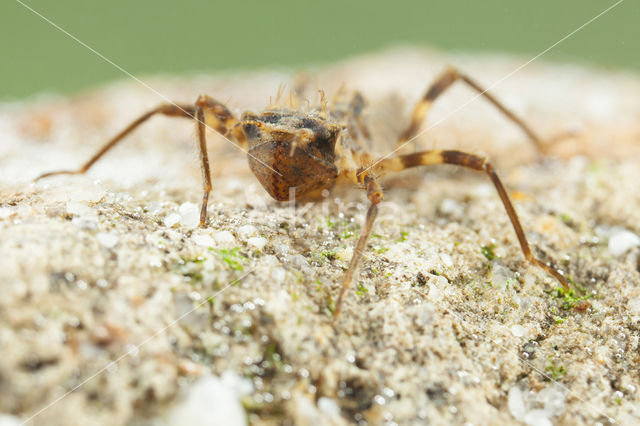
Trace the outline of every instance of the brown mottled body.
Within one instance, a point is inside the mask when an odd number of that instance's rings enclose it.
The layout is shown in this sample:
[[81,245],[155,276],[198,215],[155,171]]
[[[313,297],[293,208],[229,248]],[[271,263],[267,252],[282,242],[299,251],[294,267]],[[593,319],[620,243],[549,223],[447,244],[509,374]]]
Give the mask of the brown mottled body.
[[287,201],[295,192],[295,196],[304,196],[314,191],[330,187],[338,176],[339,170],[335,164],[336,156],[336,144],[342,127],[315,113],[302,113],[289,109],[268,110],[260,115],[245,113],[242,118],[241,125],[248,142],[248,159],[250,168],[268,193],[278,201]]
[[[333,318],[339,314],[345,292],[350,286],[374,223],[383,194],[377,179],[378,175],[420,166],[443,164],[457,165],[486,173],[494,185],[510,219],[524,255],[527,260],[552,275],[567,289],[569,285],[560,272],[536,258],[528,243],[523,229],[507,193],[498,176],[485,158],[454,150],[433,150],[404,155],[377,157],[370,150],[371,135],[362,117],[367,103],[362,95],[341,90],[328,106],[323,94],[320,108],[305,110],[293,107],[271,107],[258,114],[247,112],[238,120],[225,105],[207,96],[201,95],[194,105],[163,105],[141,116],[111,140],[78,170],[49,172],[37,178],[60,174],[84,174],[97,160],[142,123],[157,114],[194,119],[196,123],[203,180],[203,199],[199,226],[206,226],[208,199],[212,188],[206,142],[205,127],[213,128],[234,144],[246,151],[250,168],[267,192],[276,200],[282,201],[309,196],[321,190],[332,188],[339,178],[364,187],[370,203],[365,222],[348,268],[345,273]],[[521,120],[473,81],[453,68],[448,68],[430,87],[414,108],[409,125],[398,137],[399,149],[415,138],[434,100],[457,80],[461,80],[481,94],[524,131],[541,152],[544,147],[539,137]]]

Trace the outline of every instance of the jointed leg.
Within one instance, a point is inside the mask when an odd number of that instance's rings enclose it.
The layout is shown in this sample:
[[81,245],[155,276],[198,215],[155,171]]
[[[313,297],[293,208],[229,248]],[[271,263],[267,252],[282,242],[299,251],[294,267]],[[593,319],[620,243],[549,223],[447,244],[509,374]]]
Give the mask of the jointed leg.
[[366,104],[364,97],[357,91],[353,96],[353,98],[350,105],[352,113],[353,118],[357,125],[358,129],[364,138],[368,140],[372,138],[369,130],[365,124],[363,120],[362,114]]
[[[211,189],[211,181],[208,157],[206,146],[205,128],[210,127],[224,135],[229,132],[232,138],[238,136],[233,132],[237,127],[237,120],[225,105],[209,97],[202,94],[196,102],[196,106],[167,104],[158,107],[142,115],[105,144],[99,151],[77,170],[64,170],[49,172],[41,175],[34,180],[50,176],[64,174],[83,174],[107,152],[134,130],[154,115],[159,114],[170,116],[188,118],[197,120],[198,142],[202,168],[204,193],[200,219],[200,226],[205,226],[208,200]],[[244,144],[244,139],[239,143]]]
[[348,268],[343,277],[341,288],[335,307],[334,314],[334,322],[340,313],[342,300],[345,292],[350,286],[355,272],[358,266],[359,261],[365,248],[366,242],[371,232],[373,223],[376,217],[377,213],[378,204],[382,201],[383,197],[382,191],[375,177],[368,173],[361,173],[361,182],[365,184],[369,200],[371,204],[367,212],[365,223],[357,243]]
[[204,191],[199,224],[200,227],[205,227],[206,222],[208,201],[209,195],[212,188],[209,163],[208,158],[208,153],[206,145],[204,106],[207,99],[201,95],[196,103],[196,120],[198,140],[198,145],[201,162],[201,168],[203,179],[203,189]]
[[[220,102],[206,95],[200,95],[196,102],[196,109],[199,107],[203,109],[205,126],[213,129],[223,135],[230,133],[232,133],[231,137],[235,139],[235,135],[232,131],[238,122],[236,118],[226,106]],[[240,145],[244,145],[243,140]]]
[[474,81],[454,68],[449,66],[429,88],[422,99],[415,105],[409,125],[399,138],[398,144],[403,144],[415,137],[421,125],[424,121],[434,101],[440,95],[456,81],[461,80],[482,95],[508,118],[521,128],[528,136],[540,152],[545,153],[545,146],[535,132],[521,119],[506,107],[492,95],[482,88]]
[[420,152],[381,160],[374,168],[375,172],[398,171],[413,167],[424,165],[449,164],[457,165],[480,171],[486,172],[494,185],[506,210],[518,239],[525,258],[533,264],[543,269],[558,280],[565,289],[569,288],[566,279],[555,269],[536,258],[529,245],[517,214],[501,181],[491,165],[485,158],[463,152],[451,150],[435,150]]
[[154,115],[159,114],[176,117],[194,118],[195,107],[186,105],[178,106],[171,104],[164,104],[144,114],[133,122],[109,141],[93,156],[77,170],[64,170],[49,172],[38,176],[35,181],[49,176],[65,174],[83,174],[108,151],[112,148],[126,136]]
[[[201,207],[199,226],[204,228],[206,224],[208,200],[212,187],[207,147],[206,146],[206,127],[212,127],[219,133],[225,135],[234,131],[237,127],[238,120],[233,115],[226,106],[206,95],[200,95],[196,101],[195,112],[198,140],[198,147],[200,156],[203,181],[203,199]],[[244,144],[243,140],[240,144]]]
[[348,126],[351,137],[355,137],[360,134],[365,140],[371,140],[371,134],[363,120],[363,112],[366,106],[366,101],[360,92],[348,92],[342,88],[335,95],[331,103],[331,110],[332,116],[345,120]]
[[[38,176],[35,181],[50,176],[64,174],[83,174],[105,154],[139,126],[155,115],[160,114],[173,117],[195,118],[196,107],[189,105],[164,104],[157,107],[141,116],[106,143],[102,148],[77,170],[64,170],[49,172]],[[230,111],[222,104],[209,97],[203,96],[202,105],[204,109],[211,112],[210,116],[207,116],[207,124],[219,132],[224,134],[236,121]]]

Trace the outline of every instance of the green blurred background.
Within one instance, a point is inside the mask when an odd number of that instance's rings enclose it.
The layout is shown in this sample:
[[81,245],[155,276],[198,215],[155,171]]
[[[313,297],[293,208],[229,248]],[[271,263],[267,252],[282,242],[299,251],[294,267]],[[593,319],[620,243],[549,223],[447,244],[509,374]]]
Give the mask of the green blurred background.
[[[613,4],[611,0],[525,0],[377,1],[227,1],[21,0],[26,4],[134,75],[177,73],[310,64],[318,64],[398,44],[427,45],[450,50],[497,51],[514,52],[527,59],[542,51]],[[49,24],[15,0],[2,0],[0,7],[0,100],[17,99],[45,91],[68,93],[85,89],[112,80],[127,78],[123,73]],[[640,70],[640,0],[624,0],[621,4],[544,55],[545,60],[578,61],[618,68]]]

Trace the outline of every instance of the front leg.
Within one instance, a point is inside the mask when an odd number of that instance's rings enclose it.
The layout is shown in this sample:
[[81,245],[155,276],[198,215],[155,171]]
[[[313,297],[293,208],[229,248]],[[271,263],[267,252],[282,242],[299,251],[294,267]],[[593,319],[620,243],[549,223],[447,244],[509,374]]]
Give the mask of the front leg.
[[231,131],[238,128],[236,125],[238,121],[228,109],[227,107],[209,96],[204,95],[200,95],[195,104],[195,116],[197,128],[198,143],[203,181],[203,198],[201,208],[199,226],[204,228],[206,225],[208,200],[212,187],[207,147],[206,146],[206,127],[211,127],[223,135],[227,134]]
[[84,174],[104,155],[138,127],[155,115],[159,114],[172,117],[194,118],[194,114],[195,110],[193,106],[187,105],[165,104],[157,107],[139,117],[111,139],[95,154],[79,168],[75,170],[59,170],[45,173],[37,177],[34,181],[50,176],[66,174],[70,175],[77,174]]
[[195,106],[171,104],[164,104],[144,114],[130,124],[106,143],[103,147],[78,169],[74,170],[61,170],[45,173],[37,177],[35,181],[50,176],[66,174],[84,174],[104,155],[138,127],[155,115],[162,115],[195,119],[197,124],[198,142],[202,168],[204,193],[200,217],[200,226],[204,227],[206,222],[208,199],[211,188],[210,170],[206,145],[205,127],[209,127],[226,137],[234,138],[238,144],[231,142],[244,151],[246,143],[240,129],[237,125],[238,121],[225,105],[206,95],[201,95],[196,102]]
[[366,245],[368,238],[371,233],[373,224],[377,215],[378,205],[383,199],[383,195],[382,190],[376,178],[371,173],[365,172],[361,172],[359,176],[360,182],[364,184],[367,191],[367,195],[370,201],[370,206],[367,212],[364,226],[362,230],[351,259],[348,268],[343,277],[339,294],[333,315],[335,321],[340,313],[343,297],[346,291],[351,285],[356,270]]

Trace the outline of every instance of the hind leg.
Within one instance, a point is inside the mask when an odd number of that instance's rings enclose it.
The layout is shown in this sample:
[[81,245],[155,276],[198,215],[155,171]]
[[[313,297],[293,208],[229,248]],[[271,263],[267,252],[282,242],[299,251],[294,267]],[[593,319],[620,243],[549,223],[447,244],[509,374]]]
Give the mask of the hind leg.
[[401,135],[398,141],[398,145],[401,146],[416,138],[422,124],[425,120],[432,105],[439,96],[458,80],[462,81],[467,85],[472,88],[504,114],[508,119],[522,129],[540,152],[545,153],[547,148],[540,138],[532,129],[532,128],[516,115],[485,89],[484,89],[469,77],[452,67],[448,67],[432,84],[428,89],[423,97],[415,106],[412,113],[410,124]]

